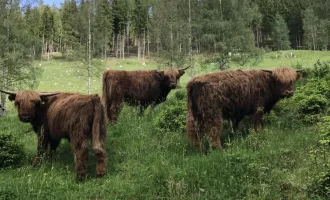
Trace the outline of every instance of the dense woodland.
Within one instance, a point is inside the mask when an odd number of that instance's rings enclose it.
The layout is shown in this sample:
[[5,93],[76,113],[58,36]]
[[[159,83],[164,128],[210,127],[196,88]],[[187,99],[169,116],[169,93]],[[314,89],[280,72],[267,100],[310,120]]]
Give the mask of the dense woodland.
[[[278,0],[136,0],[67,0],[59,7],[45,5],[42,1],[6,0],[0,0],[0,43],[1,88],[6,89],[28,84],[29,87],[33,87],[40,68],[31,65],[32,61],[38,59],[49,59],[53,52],[60,52],[63,58],[67,60],[81,60],[91,69],[90,58],[99,58],[136,56],[140,59],[153,56],[161,58],[168,64],[174,66],[191,65],[193,55],[200,54],[209,55],[207,59],[219,62],[219,68],[227,68],[230,55],[236,55],[236,59],[242,66],[253,58],[259,58],[263,51],[295,49],[327,50],[330,46],[330,0],[294,0],[290,1]],[[2,95],[2,105],[4,100]]]

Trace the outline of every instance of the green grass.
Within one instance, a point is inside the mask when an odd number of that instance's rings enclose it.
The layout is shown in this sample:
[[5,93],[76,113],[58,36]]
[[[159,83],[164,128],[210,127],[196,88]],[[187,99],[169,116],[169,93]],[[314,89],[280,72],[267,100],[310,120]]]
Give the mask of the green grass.
[[[8,116],[0,118],[0,134],[6,133],[13,134],[23,146],[27,156],[23,167],[14,169],[0,169],[0,199],[252,199],[309,199],[307,192],[314,176],[323,168],[322,161],[316,162],[310,151],[316,148],[319,136],[314,129],[305,127],[283,128],[277,123],[267,125],[263,131],[256,133],[252,131],[246,136],[236,135],[232,137],[224,137],[222,140],[226,148],[225,152],[210,151],[206,154],[198,153],[189,143],[184,132],[157,132],[153,122],[157,114],[166,103],[153,110],[147,110],[144,116],[138,117],[136,108],[124,107],[117,125],[108,127],[107,143],[108,165],[108,173],[102,179],[95,179],[95,158],[90,150],[90,156],[87,180],[79,184],[75,182],[75,173],[72,154],[68,142],[64,140],[58,149],[54,163],[47,162],[40,167],[32,167],[30,164],[36,152],[37,139],[30,125],[18,121],[15,110],[11,107]],[[43,91],[68,91],[86,93],[87,83],[86,71],[79,62],[65,62],[58,60],[46,61],[40,63],[44,70],[38,90]],[[118,59],[110,59],[97,65],[98,76],[92,77],[92,84],[93,92],[100,93],[101,81],[101,71],[107,68],[131,70],[140,69],[157,69],[157,63],[151,60],[145,60],[146,66],[135,59],[122,60]],[[318,59],[330,59],[324,52],[308,52],[298,51],[297,58],[294,62],[304,59],[303,65],[310,66]],[[273,61],[268,53],[263,62],[255,67],[262,68],[270,68],[290,64],[289,59],[284,58]],[[186,73],[181,81],[182,88],[191,77]],[[205,73],[202,68],[198,69],[198,73]],[[215,69],[210,67],[206,71]]]

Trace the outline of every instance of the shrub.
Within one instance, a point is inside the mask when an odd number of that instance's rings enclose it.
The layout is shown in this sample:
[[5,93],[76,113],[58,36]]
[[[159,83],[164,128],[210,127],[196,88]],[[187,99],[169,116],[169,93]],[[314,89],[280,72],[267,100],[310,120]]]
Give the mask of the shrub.
[[320,162],[324,164],[323,165],[324,169],[320,173],[316,175],[313,181],[309,190],[310,195],[313,197],[324,197],[328,199],[330,198],[330,176],[329,161],[327,158],[329,154],[330,134],[330,116],[326,116],[322,118],[322,120],[318,124],[319,133],[321,137],[321,139],[319,140],[317,148],[312,151],[316,157],[313,158],[315,159],[319,158],[318,157],[324,161]]
[[23,150],[23,147],[17,143],[16,139],[11,135],[7,134],[0,134],[0,168],[13,167],[17,167],[21,166],[25,157],[25,154]]
[[307,115],[311,114],[312,115],[319,114],[325,110],[327,106],[327,100],[324,95],[318,94],[311,94],[313,95],[306,96],[297,103],[297,109],[300,114]]
[[156,117],[155,118],[154,123],[156,127],[157,131],[164,132],[185,132],[186,128],[185,129],[186,121],[186,115],[187,111],[186,104],[186,93],[184,89],[181,89],[176,91],[174,95],[165,102],[161,107],[160,112],[158,112]]

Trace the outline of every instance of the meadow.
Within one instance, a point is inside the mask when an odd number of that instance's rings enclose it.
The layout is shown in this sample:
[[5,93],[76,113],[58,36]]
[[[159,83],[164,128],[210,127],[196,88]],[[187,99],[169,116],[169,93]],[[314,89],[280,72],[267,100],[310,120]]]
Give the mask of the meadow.
[[[327,130],[319,130],[318,122],[307,124],[290,110],[293,100],[286,100],[280,103],[270,115],[266,116],[264,129],[258,133],[254,132],[248,118],[243,122],[239,131],[233,134],[229,126],[225,126],[225,136],[221,139],[226,149],[224,153],[211,149],[205,154],[199,153],[190,145],[186,137],[184,125],[185,93],[185,85],[191,77],[188,72],[180,80],[181,88],[171,92],[166,102],[158,106],[153,110],[148,109],[143,116],[137,116],[137,109],[126,105],[122,111],[117,125],[108,127],[107,143],[108,171],[104,178],[95,179],[95,159],[91,149],[87,179],[80,183],[76,183],[73,157],[68,142],[63,140],[57,151],[54,163],[48,160],[40,167],[31,167],[31,162],[36,152],[37,138],[30,125],[19,121],[12,103],[8,101],[8,111],[6,116],[0,118],[0,134],[9,134],[14,136],[17,143],[22,146],[25,153],[22,166],[0,169],[0,199],[251,199],[327,199],[328,196],[314,192],[325,182],[320,182],[320,174],[325,174],[329,168],[329,151],[319,143]],[[77,61],[68,62],[55,57],[49,61],[39,61],[34,64],[42,66],[43,70],[38,90],[43,91],[65,91],[87,93],[87,71],[83,64]],[[330,52],[306,51],[293,51],[296,57],[286,57],[291,51],[267,53],[261,62],[255,66],[246,66],[246,68],[270,69],[281,66],[297,66],[312,69],[317,60],[325,61],[330,59]],[[136,70],[141,69],[157,69],[160,65],[154,60],[139,61],[135,58],[119,59],[110,58],[106,60],[95,60],[92,81],[92,92],[101,94],[101,75],[104,70],[109,69]],[[195,74],[201,74],[218,70],[215,64],[203,65],[195,58]],[[296,88],[303,88],[308,80],[298,82]],[[230,63],[231,68],[238,68],[238,64]],[[167,122],[174,122],[166,126]]]

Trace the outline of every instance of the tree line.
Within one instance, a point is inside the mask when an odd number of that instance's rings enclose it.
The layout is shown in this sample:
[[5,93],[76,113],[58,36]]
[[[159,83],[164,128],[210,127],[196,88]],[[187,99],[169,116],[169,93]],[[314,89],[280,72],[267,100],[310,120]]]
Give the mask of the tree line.
[[192,55],[203,54],[210,60],[216,60],[222,69],[227,65],[230,55],[239,55],[237,60],[242,66],[253,58],[257,60],[264,49],[273,50],[299,49],[326,50],[330,47],[330,0],[180,0],[64,0],[60,7],[46,5],[40,0],[37,4],[27,5],[25,0],[0,0],[0,42],[1,88],[6,89],[28,84],[32,87],[36,84],[36,78],[41,71],[39,67],[32,65],[32,61],[38,59],[49,59],[53,52],[60,52],[64,59],[79,59],[87,62],[90,70],[90,58],[100,58],[104,59],[111,56],[122,58],[130,56],[136,56],[140,59],[151,56],[163,58],[170,65],[192,64]]
[[91,12],[91,45],[93,56],[104,58],[108,56],[112,56],[124,58],[132,53],[142,58],[146,55],[164,56],[172,60],[189,55],[190,50],[193,53],[226,52],[243,53],[252,52],[259,47],[268,48],[272,50],[299,49],[326,50],[330,45],[329,37],[330,33],[330,0],[295,0],[291,1],[281,0],[169,0],[165,1],[159,0],[96,0],[65,0],[60,7],[50,7],[41,3],[36,7],[26,6],[22,12],[23,18],[32,37],[37,38],[42,45],[41,47],[33,46],[30,54],[34,56],[39,53],[46,55],[55,51],[62,52],[64,56],[69,56],[71,52],[83,52],[87,49],[88,35],[88,13]]

